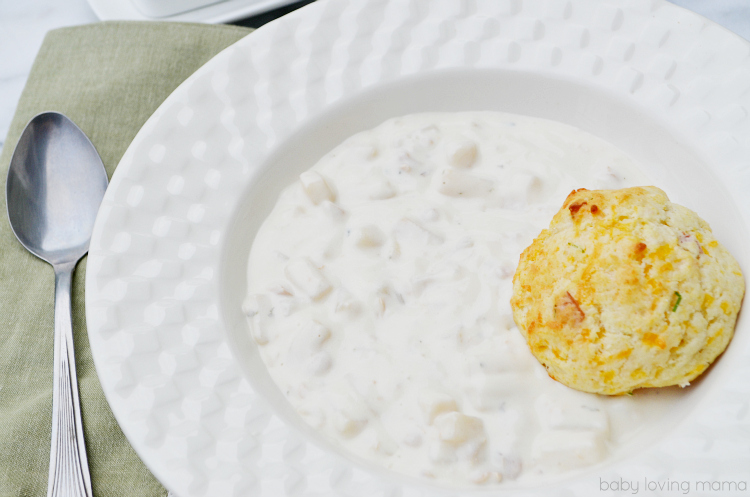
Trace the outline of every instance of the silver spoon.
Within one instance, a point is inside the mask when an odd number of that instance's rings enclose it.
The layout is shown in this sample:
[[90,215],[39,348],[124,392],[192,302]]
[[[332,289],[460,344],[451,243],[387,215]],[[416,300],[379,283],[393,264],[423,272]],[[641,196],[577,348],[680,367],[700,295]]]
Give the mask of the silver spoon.
[[107,185],[107,176],[99,155],[84,133],[66,116],[52,111],[36,115],[26,126],[11,159],[6,188],[7,207],[11,228],[22,245],[33,254],[52,265],[55,272],[55,311],[52,423],[52,435],[48,490],[47,496],[92,497],[91,485],[82,426],[74,355],[71,313],[71,288],[72,274],[79,259],[87,252],[95,218]]

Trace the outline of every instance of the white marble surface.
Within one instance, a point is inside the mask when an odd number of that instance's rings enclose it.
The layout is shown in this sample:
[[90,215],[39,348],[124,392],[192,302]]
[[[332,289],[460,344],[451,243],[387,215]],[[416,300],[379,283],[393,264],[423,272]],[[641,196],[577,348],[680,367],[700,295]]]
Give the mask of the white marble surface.
[[0,147],[2,147],[20,96],[37,52],[47,31],[60,27],[97,22],[97,18],[85,0],[0,0]]
[[[0,0],[0,150],[1,150],[19,98],[37,52],[47,31],[56,28],[97,22],[97,19],[86,0]],[[699,13],[750,40],[750,0],[670,0],[674,3]]]

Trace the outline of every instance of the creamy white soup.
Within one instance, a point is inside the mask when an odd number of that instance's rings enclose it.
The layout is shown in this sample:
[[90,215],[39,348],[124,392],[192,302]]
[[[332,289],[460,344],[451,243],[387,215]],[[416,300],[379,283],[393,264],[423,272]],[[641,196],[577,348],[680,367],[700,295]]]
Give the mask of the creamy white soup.
[[347,139],[282,192],[274,209],[256,235],[249,259],[248,290],[244,311],[271,377],[303,420],[351,453],[394,471],[456,485],[488,485],[510,481],[535,481],[601,462],[633,437],[654,412],[654,402],[628,397],[608,398],[575,391],[552,380],[532,356],[513,321],[510,306],[513,276],[520,253],[550,221],[573,188],[607,189],[650,184],[631,159],[612,145],[570,126],[546,120],[494,112],[416,114],[397,118]]

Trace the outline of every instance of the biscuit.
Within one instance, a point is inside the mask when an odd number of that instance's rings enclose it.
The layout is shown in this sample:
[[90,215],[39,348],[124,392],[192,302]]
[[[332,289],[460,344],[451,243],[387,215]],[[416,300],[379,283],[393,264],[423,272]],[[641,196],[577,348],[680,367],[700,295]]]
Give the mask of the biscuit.
[[549,225],[522,254],[514,277],[511,304],[515,321],[534,355],[546,368],[550,377],[574,389],[609,395],[628,393],[637,388],[676,385],[685,386],[704,371],[726,347],[731,339],[744,292],[744,279],[738,263],[714,237],[708,224],[689,209],[671,202],[663,191],[655,187],[638,187],[619,190],[590,191],[583,189],[572,192]]

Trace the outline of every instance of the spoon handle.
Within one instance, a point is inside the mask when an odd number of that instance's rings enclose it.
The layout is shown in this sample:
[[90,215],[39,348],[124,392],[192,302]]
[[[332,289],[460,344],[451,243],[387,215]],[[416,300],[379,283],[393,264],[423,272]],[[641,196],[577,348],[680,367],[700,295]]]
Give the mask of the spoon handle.
[[83,433],[74,356],[71,309],[71,288],[72,274],[77,262],[55,265],[55,323],[54,344],[52,434],[48,489],[47,497],[92,497],[91,485]]

